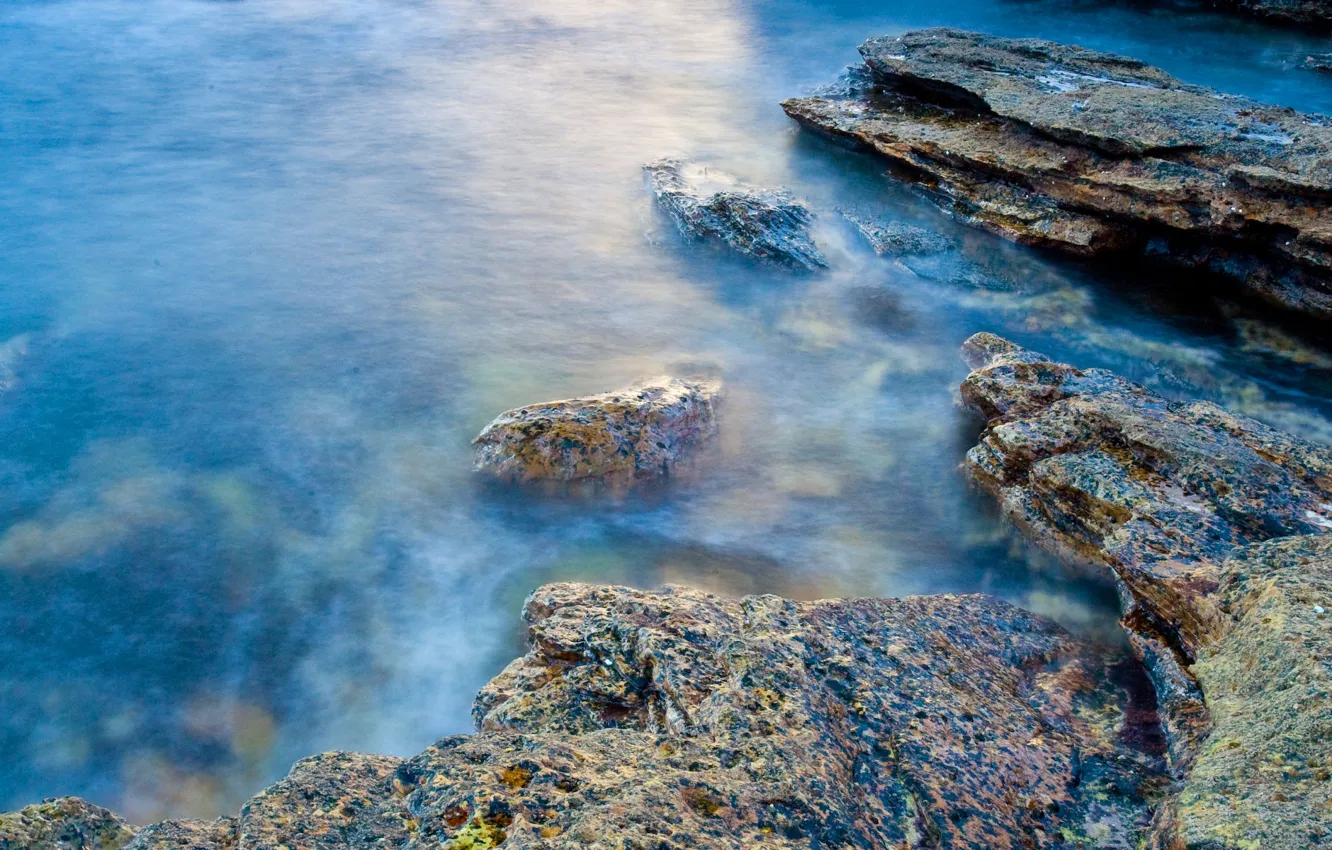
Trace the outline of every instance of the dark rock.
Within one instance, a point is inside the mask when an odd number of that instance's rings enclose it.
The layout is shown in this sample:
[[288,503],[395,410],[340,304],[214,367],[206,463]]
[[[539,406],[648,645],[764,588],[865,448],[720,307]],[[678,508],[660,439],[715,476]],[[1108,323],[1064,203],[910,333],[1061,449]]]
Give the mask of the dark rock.
[[1332,837],[1332,787],[1324,781],[1332,754],[1331,643],[1326,613],[1332,582],[1332,449],[1303,441],[1205,402],[1171,402],[1102,369],[1078,370],[989,334],[977,334],[963,348],[972,372],[961,387],[964,401],[990,419],[978,445],[967,454],[966,470],[979,485],[997,496],[1005,515],[1033,538],[1076,562],[1108,566],[1119,586],[1132,643],[1151,673],[1171,741],[1171,760],[1184,788],[1162,814],[1155,839],[1159,848],[1306,848]]
[[678,587],[655,593],[560,583],[537,590],[525,607],[531,650],[484,688],[476,703],[479,733],[443,739],[409,761],[334,753],[300,762],[289,777],[245,805],[239,820],[239,848],[533,848],[601,850],[723,848],[1047,848],[1134,848],[1143,840],[1164,784],[1153,712],[1141,703],[1130,663],[1075,640],[1049,621],[983,595],[794,602],[770,596],[726,599]]
[[684,380],[663,376],[617,391],[586,397],[541,403],[511,410],[500,415],[475,438],[475,469],[504,480],[526,482],[538,481],[615,480],[623,482],[669,474],[681,461],[689,449],[716,433],[716,408],[721,392],[721,382],[714,379]]
[[644,166],[659,204],[670,214],[681,234],[688,240],[710,240],[724,245],[742,254],[779,265],[810,270],[824,269],[828,264],[809,232],[814,217],[805,205],[793,199],[785,189],[753,189],[744,187],[727,175],[678,160],[667,159]]
[[963,219],[1023,244],[1040,245],[1082,255],[1136,253],[1231,277],[1267,300],[1319,316],[1332,316],[1332,133],[1328,120],[1189,85],[1137,60],[1034,39],[1007,39],[949,29],[931,29],[868,41],[860,48],[876,87],[848,86],[842,94],[787,100],[783,109],[803,125],[876,151],[896,163],[901,177],[924,185],[943,207]]
[[0,814],[0,850],[120,850],[135,836],[135,829],[108,810],[78,798],[64,797],[49,799],[16,812]]
[[214,821],[190,820],[179,820],[165,821],[145,827],[136,834],[133,840],[126,846],[126,850],[234,850],[238,841],[238,818],[221,818]]
[[1325,26],[1332,20],[1332,4],[1325,0],[1216,0],[1216,5],[1223,9],[1243,13],[1262,18],[1278,23]]

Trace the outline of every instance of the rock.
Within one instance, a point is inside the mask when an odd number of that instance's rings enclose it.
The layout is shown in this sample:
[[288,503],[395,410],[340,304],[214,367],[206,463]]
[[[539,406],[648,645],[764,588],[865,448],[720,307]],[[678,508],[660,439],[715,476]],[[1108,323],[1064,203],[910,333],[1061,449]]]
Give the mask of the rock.
[[234,850],[238,840],[238,818],[221,818],[214,821],[190,820],[165,821],[145,827],[136,834],[133,840],[126,846],[126,850]]
[[774,264],[800,269],[815,270],[827,267],[828,263],[817,247],[810,232],[813,216],[805,205],[793,199],[786,189],[747,189],[728,175],[678,160],[666,159],[643,166],[659,204],[671,216],[680,232],[688,240],[708,240],[722,244],[739,253]]
[[716,433],[716,407],[720,399],[721,382],[715,379],[685,380],[661,376],[622,390],[586,397],[541,403],[503,412],[475,438],[474,469],[504,480],[522,482],[597,479],[629,480],[667,475],[681,462],[690,448]]
[[1217,6],[1225,9],[1267,19],[1277,23],[1325,26],[1332,18],[1332,5],[1325,0],[1218,0]]
[[0,850],[120,850],[135,836],[135,829],[108,810],[78,798],[64,797],[49,799],[16,812],[0,814]]
[[1306,57],[1305,63],[1305,67],[1312,70],[1332,72],[1332,53],[1326,53],[1322,54],[1316,54]]
[[1226,276],[1272,302],[1321,317],[1332,317],[1332,121],[1186,84],[1138,60],[1032,39],[1007,39],[950,29],[930,29],[867,41],[861,48],[873,86],[852,81],[841,94],[788,100],[782,108],[802,125],[875,151],[896,163],[898,176],[925,186],[940,205],[961,219],[1023,244],[1044,246],[1080,255],[1136,254]]
[[768,596],[726,599],[679,587],[652,592],[559,583],[540,589],[526,603],[530,650],[487,686],[476,700],[477,734],[446,738],[407,762],[335,753],[300,762],[287,779],[247,803],[239,818],[239,848],[394,848],[599,850],[723,848],[1024,848],[1127,848],[1140,846],[1164,787],[1155,717],[1131,662],[1080,642],[1049,621],[983,595],[794,602]]
[[951,240],[941,234],[896,220],[882,220],[859,214],[844,212],[843,216],[854,225],[879,256],[906,256],[939,254],[952,250],[955,246]]
[[972,372],[962,386],[962,398],[990,421],[964,464],[972,479],[999,498],[1005,516],[1039,542],[1077,562],[1108,566],[1119,586],[1132,643],[1150,671],[1167,728],[1174,771],[1184,781],[1180,794],[1162,813],[1154,846],[1203,850],[1308,847],[1332,839],[1332,811],[1325,769],[1332,758],[1328,622],[1313,610],[1332,590],[1332,448],[1308,443],[1206,402],[1170,402],[1103,369],[1078,370],[989,334],[977,334],[963,345]]
[[1241,548],[1223,567],[1220,592],[1226,627],[1224,637],[1201,650],[1193,671],[1206,696],[1214,728],[1203,743],[1170,812],[1175,846],[1187,848],[1231,848],[1260,847],[1264,850],[1304,850],[1332,843],[1332,690],[1332,620],[1314,610],[1316,602],[1332,599],[1332,534],[1281,538]]

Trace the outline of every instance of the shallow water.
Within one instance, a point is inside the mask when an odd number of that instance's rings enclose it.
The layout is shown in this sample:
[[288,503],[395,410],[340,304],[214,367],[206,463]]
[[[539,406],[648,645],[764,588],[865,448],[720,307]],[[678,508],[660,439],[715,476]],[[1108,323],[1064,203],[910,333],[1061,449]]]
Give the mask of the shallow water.
[[[1113,641],[1114,595],[1094,582],[1070,579],[1010,537],[956,471],[979,426],[954,406],[959,343],[975,330],[996,330],[1055,356],[1118,369],[1173,396],[1210,398],[1318,440],[1332,441],[1332,352],[1252,307],[1191,292],[1172,297],[1178,274],[1071,264],[959,229],[884,176],[880,164],[796,132],[776,103],[832,81],[866,37],[934,23],[1059,39],[1135,55],[1200,83],[1307,110],[1332,112],[1332,79],[1299,68],[1321,41],[1212,14],[1064,2],[863,3],[390,0],[9,0],[0,11],[0,691],[0,810],[56,794],[81,794],[138,820],[229,811],[303,755],[329,747],[411,754],[441,735],[467,730],[473,692],[518,651],[520,599],[542,581],[573,579],[813,596],[985,590],[1048,613],[1094,636]],[[479,487],[469,474],[469,438],[503,408],[598,390],[685,366],[718,370],[729,383],[721,434],[691,476],[625,501],[557,499]],[[758,185],[788,185],[819,214],[818,237],[833,267],[817,277],[776,272],[682,245],[652,208],[639,166],[669,154],[690,157]],[[953,235],[960,252],[909,269],[871,254],[836,210],[898,216]]]

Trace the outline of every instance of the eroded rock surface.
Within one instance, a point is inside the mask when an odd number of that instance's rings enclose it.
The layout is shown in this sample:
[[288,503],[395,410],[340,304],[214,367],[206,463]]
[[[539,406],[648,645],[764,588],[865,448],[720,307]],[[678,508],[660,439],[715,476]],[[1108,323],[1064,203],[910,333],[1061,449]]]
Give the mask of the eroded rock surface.
[[802,125],[875,151],[898,164],[900,176],[926,186],[943,207],[963,219],[1021,243],[1051,247],[1085,256],[1116,252],[1147,256],[1225,275],[1270,301],[1325,318],[1332,314],[1332,121],[1190,85],[1137,60],[1034,39],[1007,39],[950,29],[931,29],[867,41],[860,49],[867,65],[839,94],[789,100],[782,107]]
[[1159,733],[1135,666],[1074,639],[1049,621],[983,595],[794,602],[772,597],[726,599],[679,587],[652,593],[561,583],[540,589],[526,603],[531,649],[483,690],[476,703],[479,733],[444,739],[410,761],[332,753],[301,761],[289,777],[247,803],[232,831],[227,820],[210,831],[197,823],[185,836],[199,850],[221,850],[234,834],[238,848],[543,848],[609,850],[720,848],[1068,848],[1135,848],[1144,837],[1163,786]]
[[666,159],[643,166],[659,204],[672,218],[681,234],[688,240],[705,240],[715,242],[747,256],[779,265],[810,270],[824,269],[828,264],[809,232],[814,217],[806,206],[793,198],[786,189],[747,188],[728,175],[680,160]]
[[474,469],[507,481],[574,481],[588,479],[612,479],[623,482],[669,474],[692,447],[716,433],[716,411],[722,383],[715,379],[685,380],[663,376],[611,393],[535,404],[502,413],[475,438]]
[[1305,442],[1206,402],[1170,402],[1103,369],[1078,370],[989,334],[977,334],[963,348],[973,371],[962,386],[962,398],[990,421],[978,444],[967,455],[966,469],[975,481],[998,497],[1005,515],[1035,539],[1079,562],[1109,566],[1121,590],[1127,629],[1152,675],[1170,736],[1172,761],[1183,790],[1162,815],[1154,846],[1202,850],[1315,847],[1332,840],[1328,771],[1332,750],[1332,633],[1325,609],[1332,608],[1332,449]]
[[78,798],[64,797],[49,799],[16,812],[0,814],[0,850],[117,850],[126,845],[135,834],[135,829],[108,810]]

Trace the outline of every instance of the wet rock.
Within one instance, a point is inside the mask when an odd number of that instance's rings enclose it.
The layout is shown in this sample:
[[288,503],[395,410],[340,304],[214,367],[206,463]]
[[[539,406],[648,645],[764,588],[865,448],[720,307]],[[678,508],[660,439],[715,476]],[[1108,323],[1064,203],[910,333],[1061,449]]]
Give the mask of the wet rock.
[[955,216],[1023,244],[1040,245],[1080,255],[1137,254],[1227,276],[1272,302],[1322,317],[1332,316],[1332,135],[1328,120],[1189,85],[1137,60],[1034,39],[1007,39],[950,29],[931,29],[867,41],[860,49],[875,86],[847,86],[842,94],[787,100],[782,107],[802,125],[873,150],[895,162],[898,176],[918,183]]
[[1312,70],[1328,72],[1332,72],[1332,54],[1325,53],[1307,56],[1305,62],[1305,67]]
[[64,797],[49,799],[16,812],[0,814],[0,850],[120,850],[135,836],[135,829],[108,810],[78,798]]
[[589,479],[614,479],[622,481],[666,475],[686,456],[687,451],[716,432],[716,408],[721,394],[721,382],[715,379],[684,380],[663,376],[614,392],[579,398],[541,403],[511,410],[500,415],[475,438],[474,469],[507,481],[573,481]]
[[1132,848],[1145,837],[1163,781],[1154,716],[1131,665],[1071,637],[1053,623],[988,597],[958,596],[794,602],[768,596],[728,599],[678,587],[652,592],[560,583],[539,589],[526,603],[530,651],[483,689],[476,702],[477,734],[443,739],[410,761],[332,753],[299,763],[290,776],[246,805],[239,818],[239,848],[534,848],[596,850],[723,848],[897,848],[920,846],[1010,850],[1047,847]]
[[938,254],[952,250],[955,246],[951,240],[941,234],[896,220],[881,220],[866,215],[844,212],[843,216],[854,226],[878,255],[895,257]]
[[1005,515],[1037,541],[1075,561],[1109,568],[1121,590],[1125,625],[1153,680],[1170,738],[1172,763],[1185,788],[1162,818],[1158,846],[1194,848],[1307,847],[1310,835],[1332,835],[1326,786],[1307,781],[1332,754],[1328,741],[1328,625],[1313,608],[1328,596],[1332,570],[1332,448],[1309,443],[1206,402],[1170,402],[1112,373],[1062,364],[989,334],[977,334],[963,348],[972,372],[962,386],[962,399],[990,420],[964,467],[975,481],[998,497]]
[[1332,20],[1332,5],[1326,0],[1221,0],[1216,4],[1221,8],[1270,20],[1277,23],[1325,26]]
[[1202,744],[1178,796],[1168,810],[1170,846],[1189,848],[1262,848],[1266,850],[1304,850],[1332,843],[1332,682],[1332,618],[1316,610],[1332,599],[1332,534],[1278,539],[1241,548],[1222,568],[1220,596],[1225,624],[1224,637],[1202,649],[1192,670],[1206,696],[1212,719],[1212,733]]
[[796,200],[784,189],[748,189],[727,175],[679,160],[668,159],[649,164],[644,167],[659,204],[671,216],[680,232],[687,240],[707,240],[724,245],[742,254],[777,265],[810,270],[824,269],[828,264],[816,245],[810,232],[813,216],[805,205]]

